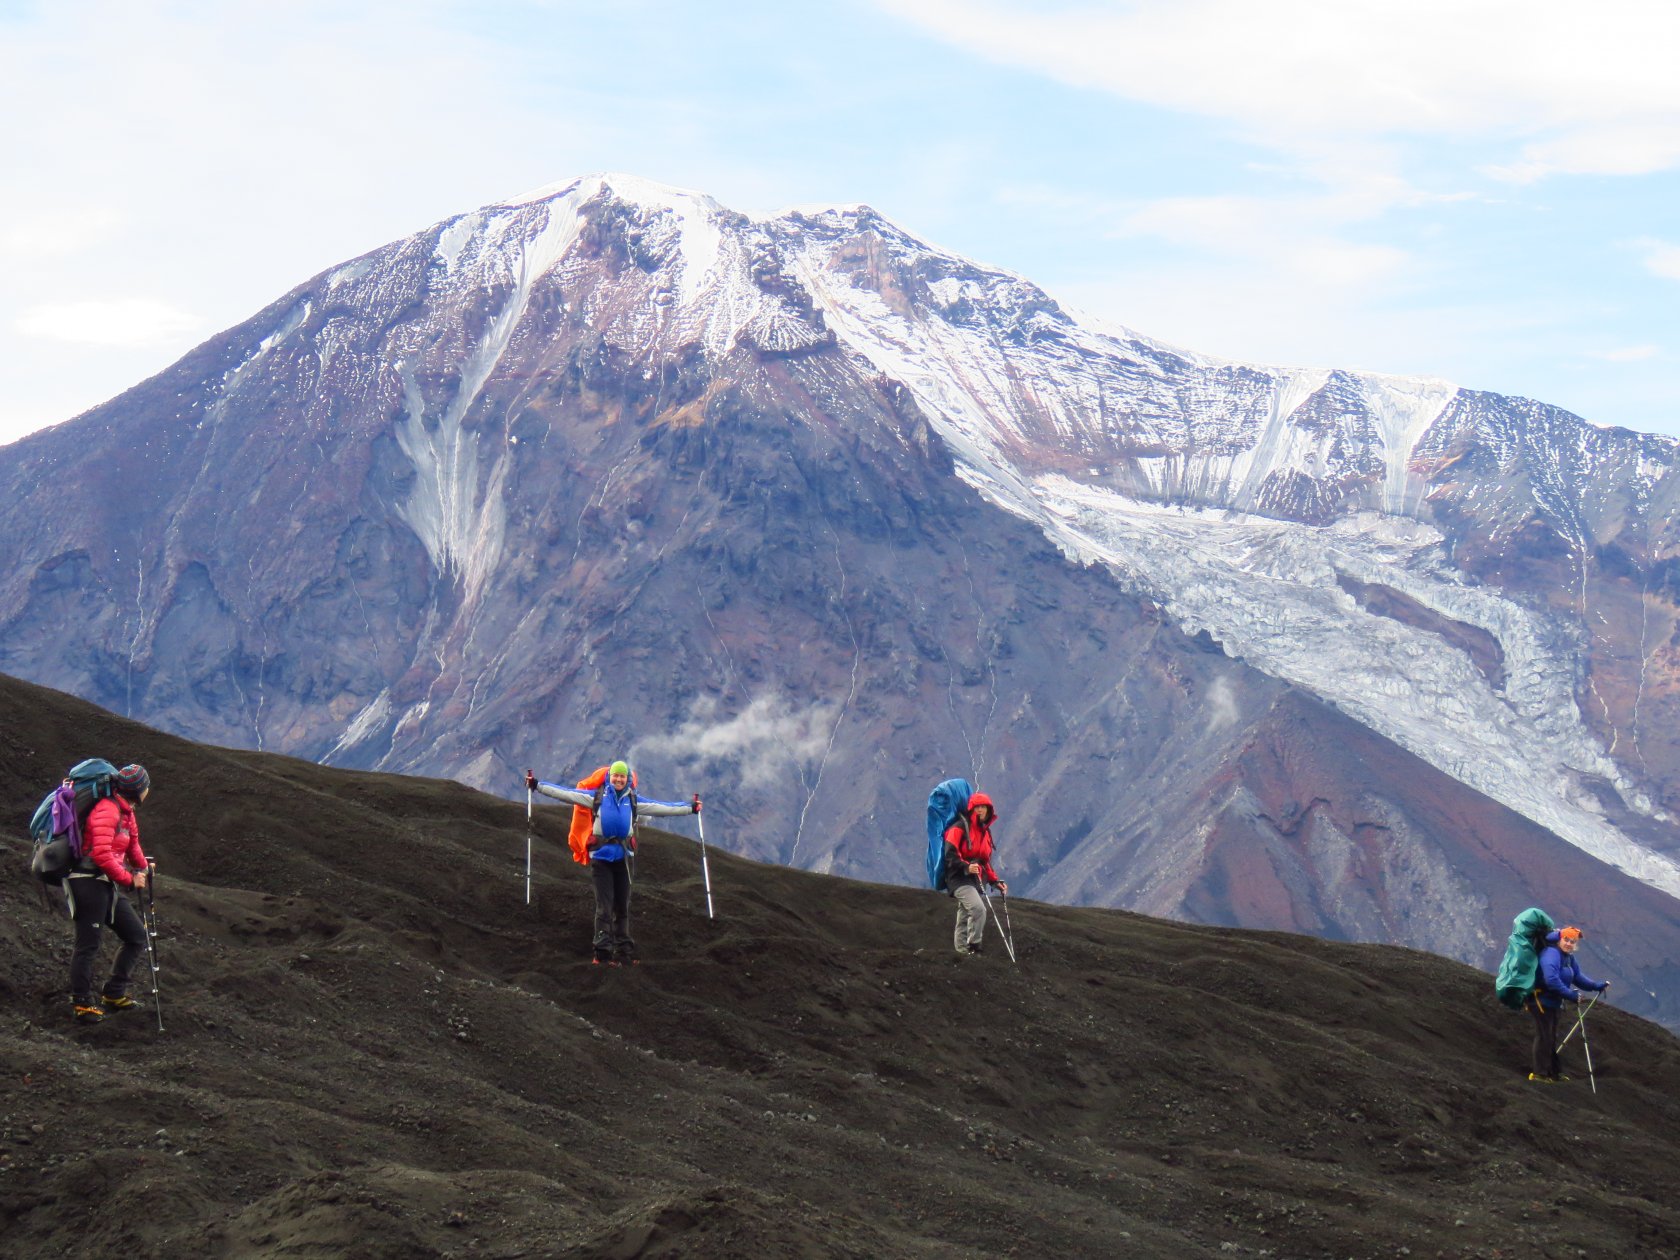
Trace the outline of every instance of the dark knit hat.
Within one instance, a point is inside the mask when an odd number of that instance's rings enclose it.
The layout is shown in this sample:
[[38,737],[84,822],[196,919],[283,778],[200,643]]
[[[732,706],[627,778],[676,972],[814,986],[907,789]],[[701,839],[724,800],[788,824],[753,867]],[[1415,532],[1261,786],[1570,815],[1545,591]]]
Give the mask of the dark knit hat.
[[150,785],[150,776],[143,766],[136,764],[130,764],[121,769],[116,778],[116,790],[126,798],[132,801],[139,801]]

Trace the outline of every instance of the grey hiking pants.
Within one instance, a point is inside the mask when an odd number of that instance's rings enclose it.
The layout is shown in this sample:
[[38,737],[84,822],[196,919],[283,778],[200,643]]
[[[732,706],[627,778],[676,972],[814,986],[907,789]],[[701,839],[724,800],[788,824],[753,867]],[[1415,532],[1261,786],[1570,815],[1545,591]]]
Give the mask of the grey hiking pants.
[[960,883],[953,888],[952,894],[958,904],[954,937],[954,947],[957,953],[965,955],[977,950],[982,943],[987,915],[986,901],[979,887],[973,883]]

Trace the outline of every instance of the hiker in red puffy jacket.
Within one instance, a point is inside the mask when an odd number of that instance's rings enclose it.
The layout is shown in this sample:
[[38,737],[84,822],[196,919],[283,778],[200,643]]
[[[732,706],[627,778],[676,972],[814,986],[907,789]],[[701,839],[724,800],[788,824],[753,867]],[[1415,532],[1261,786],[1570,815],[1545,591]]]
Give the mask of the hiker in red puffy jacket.
[[[113,795],[94,804],[83,829],[83,858],[63,881],[77,935],[71,966],[71,988],[74,1018],[81,1023],[99,1023],[107,1010],[123,1010],[136,1004],[127,994],[132,974],[146,946],[146,932],[137,910],[118,889],[145,888],[150,865],[141,847],[136,807],[149,793],[149,776],[143,767],[130,764],[117,773]],[[122,943],[111,974],[96,1002],[91,981],[104,926],[112,927]]]
[[970,799],[964,814],[944,832],[944,883],[958,904],[954,941],[956,952],[963,956],[980,954],[987,914],[985,899],[981,890],[981,880],[1007,893],[1007,884],[998,878],[991,864],[993,849],[991,829],[995,819],[995,809],[988,795],[976,792]]

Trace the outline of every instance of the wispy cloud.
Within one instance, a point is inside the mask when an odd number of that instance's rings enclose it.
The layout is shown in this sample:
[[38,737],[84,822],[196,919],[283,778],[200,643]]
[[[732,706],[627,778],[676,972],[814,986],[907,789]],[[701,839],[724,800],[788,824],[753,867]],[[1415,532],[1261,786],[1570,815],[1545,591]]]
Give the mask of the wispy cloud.
[[13,321],[13,328],[27,336],[80,345],[107,347],[141,347],[172,344],[205,326],[201,318],[161,301],[142,298],[97,300],[81,300],[47,303],[26,310]]
[[730,717],[722,714],[719,704],[709,696],[697,702],[686,721],[670,734],[641,739],[632,750],[632,758],[657,757],[668,759],[685,768],[724,761],[733,780],[749,787],[763,787],[796,773],[822,756],[835,720],[837,705],[826,701],[798,707],[784,696],[769,694],[757,697],[744,710]]
[[1161,199],[1122,216],[1111,231],[1121,235],[1145,235],[1244,260],[1247,265],[1267,265],[1303,284],[1336,287],[1372,284],[1402,272],[1412,260],[1405,250],[1393,246],[1345,239],[1340,229],[1376,214],[1382,203],[1336,196],[1271,198],[1252,196],[1227,196]]
[[1243,133],[1285,150],[1307,149],[1329,138],[1439,137],[1500,139],[1514,147],[1511,170],[1526,178],[1562,172],[1631,173],[1665,169],[1680,161],[1680,77],[1673,74],[1672,49],[1680,44],[1680,9],[1662,0],[1628,0],[1591,11],[1559,0],[1422,0],[1401,6],[1386,0],[1278,0],[1261,6],[1246,0],[1140,0],[1124,5],[1047,7],[1027,0],[878,0],[882,7],[955,45],[1003,63],[1039,72],[1069,84],[1163,107],[1223,119]]
[[1648,343],[1621,347],[1600,351],[1589,352],[1590,357],[1614,363],[1629,363],[1655,359],[1662,355],[1661,347]]
[[1632,243],[1643,253],[1643,259],[1646,269],[1653,274],[1668,279],[1680,280],[1680,244],[1654,238],[1642,238]]
[[0,226],[0,255],[16,259],[59,259],[100,246],[111,238],[123,222],[123,216],[109,206],[59,206],[49,210],[15,212],[8,216],[8,221]]

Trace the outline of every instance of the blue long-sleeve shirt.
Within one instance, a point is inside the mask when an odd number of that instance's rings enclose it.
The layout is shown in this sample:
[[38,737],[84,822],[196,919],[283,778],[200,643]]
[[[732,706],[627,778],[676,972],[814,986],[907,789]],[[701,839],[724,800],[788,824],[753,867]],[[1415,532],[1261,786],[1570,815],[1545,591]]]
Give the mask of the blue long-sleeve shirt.
[[1567,1002],[1576,1002],[1576,990],[1602,991],[1608,984],[1593,979],[1582,973],[1573,955],[1565,954],[1558,946],[1558,933],[1554,931],[1547,936],[1547,943],[1538,956],[1538,971],[1537,996],[1543,1008],[1548,1010],[1557,1009]]
[[642,816],[673,816],[695,812],[692,802],[664,802],[641,797],[628,785],[621,793],[608,782],[600,791],[599,806],[594,792],[539,781],[536,790],[543,795],[592,811],[594,815],[592,830],[595,841],[591,846],[591,861],[618,861],[626,855],[625,842],[633,836],[636,819]]

